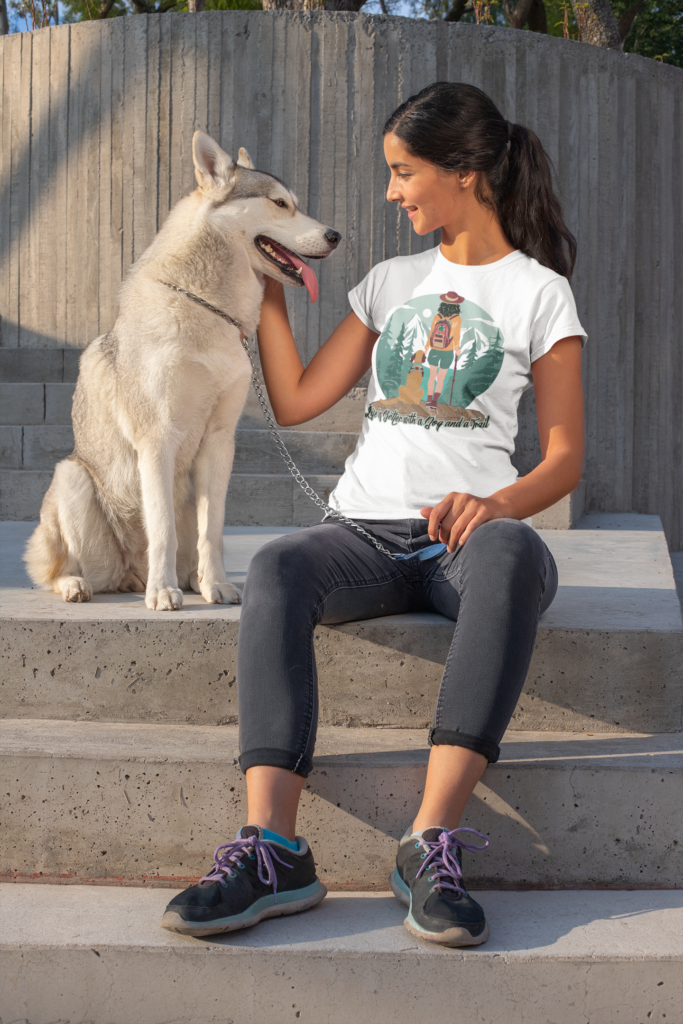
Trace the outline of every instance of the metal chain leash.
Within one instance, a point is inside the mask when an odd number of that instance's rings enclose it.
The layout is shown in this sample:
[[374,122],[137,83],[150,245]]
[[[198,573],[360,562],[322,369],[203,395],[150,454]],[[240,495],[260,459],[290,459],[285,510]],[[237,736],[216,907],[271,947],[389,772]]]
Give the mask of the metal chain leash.
[[309,499],[329,516],[352,528],[371,542],[377,550],[395,561],[396,557],[371,534],[357,523],[329,506],[308,483],[294,462],[286,447],[273,419],[264,396],[257,368],[242,324],[236,319],[230,316],[200,297],[178,286],[159,280],[160,283],[182,294],[218,315],[240,331],[240,340],[249,360],[252,372],[252,384],[271,435],[290,474]]

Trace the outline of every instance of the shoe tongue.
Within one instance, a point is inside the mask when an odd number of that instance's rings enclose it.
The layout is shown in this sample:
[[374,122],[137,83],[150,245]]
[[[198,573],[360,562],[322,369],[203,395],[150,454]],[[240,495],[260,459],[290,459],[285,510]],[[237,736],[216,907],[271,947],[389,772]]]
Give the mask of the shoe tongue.
[[445,830],[443,827],[431,827],[421,831],[421,838],[428,842],[435,842]]
[[262,831],[260,827],[255,825],[246,825],[241,828],[238,834],[238,838],[246,839],[252,837],[262,838]]

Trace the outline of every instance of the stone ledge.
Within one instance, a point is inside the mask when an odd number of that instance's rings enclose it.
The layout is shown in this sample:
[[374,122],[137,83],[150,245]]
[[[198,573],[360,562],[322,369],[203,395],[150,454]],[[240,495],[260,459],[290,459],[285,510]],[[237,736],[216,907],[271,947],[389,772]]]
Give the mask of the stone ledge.
[[[206,872],[211,851],[244,823],[247,791],[238,763],[237,728],[5,720],[0,741],[0,766],[7,782],[3,804],[6,814],[0,845],[0,863],[4,877],[115,880],[125,884],[170,885],[175,878],[195,878]],[[507,732],[499,762],[489,766],[468,805],[463,823],[489,834],[492,847],[484,854],[467,856],[467,876],[474,886],[574,888],[673,887],[683,885],[683,736],[597,736]],[[311,843],[322,880],[333,887],[386,889],[398,840],[419,806],[428,754],[424,730],[320,729],[313,772],[305,783],[298,829]]]
[[[218,724],[236,722],[235,660],[240,607],[207,605],[196,595],[186,595],[186,606],[178,613],[148,612],[141,595],[98,595],[90,604],[67,605],[56,595],[30,589],[19,558],[30,524],[12,523],[0,526],[4,553],[0,616],[3,626],[0,654],[0,712],[3,716]],[[683,705],[683,626],[668,553],[657,517],[629,516],[618,518],[587,516],[584,530],[543,532],[560,568],[560,588],[555,602],[541,620],[532,665],[512,724],[517,729],[624,732],[678,732]],[[315,634],[320,683],[323,725],[423,727],[430,721],[454,623],[436,614],[408,614],[317,629]],[[226,529],[225,556],[230,578],[241,587],[253,552],[287,528]]]
[[172,1020],[195,1024],[230,1020],[234,1024],[281,1024],[298,1020],[347,1024],[370,1021],[412,1024],[418,1019],[452,1021],[454,1004],[460,1018],[488,1024],[578,1024],[587,1020],[608,1024],[665,1019],[675,1021],[683,999],[683,894],[672,892],[477,893],[490,920],[491,936],[486,945],[468,950],[430,946],[413,939],[401,925],[406,911],[391,895],[332,894],[309,913],[266,921],[251,930],[203,941],[175,935],[157,927],[170,893],[101,887],[1,886],[3,1010],[8,1020],[30,1020],[32,1024],[51,1024],[54,1020],[87,1021],[117,1020],[117,1024],[164,1024]]

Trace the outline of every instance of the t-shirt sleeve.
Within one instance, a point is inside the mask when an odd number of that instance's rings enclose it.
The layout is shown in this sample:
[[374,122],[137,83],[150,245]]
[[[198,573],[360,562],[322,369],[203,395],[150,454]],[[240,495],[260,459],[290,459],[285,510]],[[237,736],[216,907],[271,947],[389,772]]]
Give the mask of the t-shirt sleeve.
[[580,336],[583,347],[587,340],[587,336],[578,318],[574,297],[569,284],[566,278],[558,276],[544,287],[539,297],[538,308],[531,324],[531,362],[548,352],[558,340],[569,337]]
[[380,335],[384,325],[385,315],[384,304],[382,300],[382,285],[386,276],[386,264],[379,264],[371,269],[364,279],[347,294],[352,309],[366,327]]

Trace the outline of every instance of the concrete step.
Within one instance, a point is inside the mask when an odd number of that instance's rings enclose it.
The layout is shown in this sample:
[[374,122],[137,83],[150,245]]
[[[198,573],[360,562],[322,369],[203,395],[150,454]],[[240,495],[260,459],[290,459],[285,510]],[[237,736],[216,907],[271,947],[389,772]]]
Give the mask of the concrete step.
[[[0,467],[19,469],[53,469],[56,462],[69,456],[75,447],[72,426],[41,423],[41,425],[0,425]],[[340,474],[348,457],[355,449],[358,434],[352,433],[290,430],[286,434],[286,445],[292,457],[300,469],[307,474]],[[282,474],[283,460],[268,429],[239,429],[236,433],[236,445],[234,467],[235,473]]]
[[47,424],[52,425],[71,425],[71,406],[75,385],[68,383],[0,383],[0,424],[22,426]]
[[[233,473],[226,502],[225,523],[234,526],[268,526],[275,522],[287,526],[308,526],[320,521],[323,514],[294,482],[289,473]],[[30,521],[38,520],[42,501],[52,479],[52,469],[35,470],[34,469],[0,469],[0,521]],[[307,473],[308,482],[325,501],[340,478],[337,474]]]
[[[107,879],[160,885],[195,878],[207,871],[212,850],[246,822],[246,789],[237,761],[238,739],[236,727],[136,725],[38,720],[4,720],[0,744],[4,821],[0,843],[0,869],[5,878]],[[467,809],[464,823],[491,836],[491,847],[484,853],[466,856],[467,877],[477,887],[660,888],[683,886],[683,735],[611,736],[508,732],[498,763],[489,766]],[[323,882],[336,888],[386,889],[399,839],[419,807],[428,755],[424,730],[322,728],[319,732],[314,770],[305,784],[297,830],[311,842]]]
[[40,384],[75,383],[78,373],[78,365],[82,350],[74,348],[0,348],[0,383],[35,383]]
[[463,950],[432,946],[413,939],[402,925],[406,910],[390,895],[358,893],[331,894],[310,912],[265,921],[252,929],[202,940],[172,934],[157,926],[170,892],[99,887],[7,885],[0,888],[3,1020],[47,1024],[57,1021],[128,1024],[281,1024],[300,1021],[330,1024],[413,1024],[417,1020],[475,1020],[480,1024],[647,1024],[651,1021],[678,1021],[683,998],[683,894],[678,892],[570,893],[476,893],[487,911],[492,934],[484,946]]
[[[32,525],[6,522],[0,528],[2,563],[0,602],[3,642],[0,665],[0,717],[223,724],[236,722],[235,662],[239,606],[207,606],[198,595],[186,594],[184,610],[174,614],[147,611],[142,595],[97,595],[90,604],[67,605],[56,595],[31,589],[20,558]],[[683,624],[665,540],[657,516],[587,516],[576,531],[540,531],[559,563],[560,585],[556,600],[541,620],[530,671],[511,726],[516,729],[579,732],[679,732],[683,703]],[[407,614],[316,629],[315,640],[321,690],[321,721],[327,725],[423,728],[430,723],[454,623],[435,614]],[[224,540],[227,575],[241,587],[253,552],[288,528],[226,528]]]

